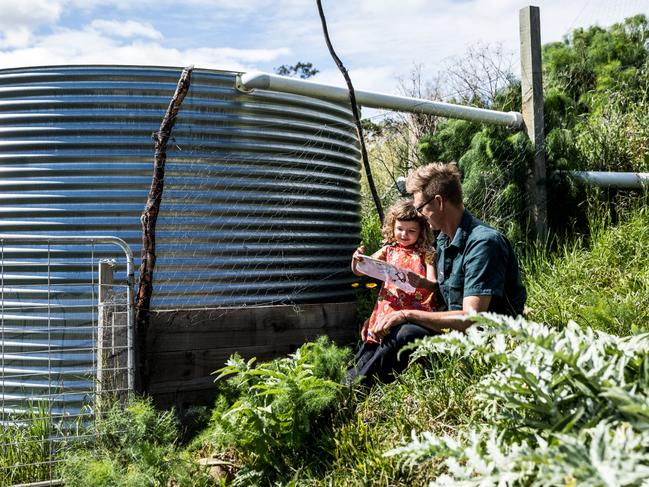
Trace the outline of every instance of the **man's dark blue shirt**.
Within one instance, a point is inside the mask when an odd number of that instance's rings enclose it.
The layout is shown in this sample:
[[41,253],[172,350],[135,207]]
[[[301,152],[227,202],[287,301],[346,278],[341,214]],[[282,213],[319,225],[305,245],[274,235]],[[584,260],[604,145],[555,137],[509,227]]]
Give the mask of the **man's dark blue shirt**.
[[492,296],[488,311],[514,316],[522,314],[527,294],[521,280],[518,263],[511,244],[504,235],[480,221],[465,209],[461,221],[452,241],[441,232],[437,240],[437,272],[440,289],[448,310],[461,310],[463,306],[463,298],[469,296]]

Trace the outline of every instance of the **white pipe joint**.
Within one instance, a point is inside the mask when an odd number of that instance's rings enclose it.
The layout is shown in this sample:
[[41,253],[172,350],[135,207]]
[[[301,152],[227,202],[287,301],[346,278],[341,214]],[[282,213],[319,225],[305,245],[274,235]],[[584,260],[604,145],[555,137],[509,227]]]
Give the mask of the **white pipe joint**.
[[560,171],[559,174],[566,174],[573,178],[590,185],[602,187],[606,187],[630,189],[649,189],[649,173],[615,172],[583,171]]
[[[358,104],[365,107],[417,113],[423,113],[437,116],[467,120],[507,126],[513,129],[521,128],[524,120],[519,112],[503,112],[428,100],[359,90],[355,90],[355,96]],[[244,92],[250,92],[256,89],[275,91],[296,94],[337,101],[349,102],[349,93],[346,88],[323,84],[305,80],[292,78],[267,73],[251,72],[242,74],[237,77],[237,89]]]

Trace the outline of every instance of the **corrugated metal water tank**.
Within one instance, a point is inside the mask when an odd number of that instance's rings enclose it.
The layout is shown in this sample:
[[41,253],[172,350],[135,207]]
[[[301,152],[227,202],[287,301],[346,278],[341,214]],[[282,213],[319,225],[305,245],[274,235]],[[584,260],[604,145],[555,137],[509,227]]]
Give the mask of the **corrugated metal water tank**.
[[[157,228],[157,262],[153,308],[342,300],[351,297],[347,268],[350,252],[358,242],[359,153],[349,108],[337,104],[298,95],[258,92],[250,97],[235,90],[235,73],[196,69],[171,139],[167,162],[165,193]],[[62,235],[116,235],[129,242],[138,257],[141,235],[140,217],[151,181],[153,153],[151,134],[157,130],[182,70],[171,68],[76,66],[0,70],[0,168],[2,175],[0,206],[2,232]]]
[[[348,261],[359,239],[359,153],[350,107],[303,96],[266,92],[248,95],[235,90],[236,73],[196,69],[169,143],[164,195],[157,227],[157,259],[152,309],[164,309],[343,301],[353,299]],[[138,267],[141,238],[140,217],[151,181],[153,154],[152,132],[157,131],[181,73],[181,68],[110,66],[58,66],[0,70],[0,232],[46,235],[108,235],[120,237],[131,245]],[[17,311],[3,315],[3,327],[22,326],[27,331],[32,321],[45,313],[67,327],[87,321],[95,296],[89,288],[68,293],[53,306],[45,306],[45,292],[33,292],[31,277],[43,272],[43,245],[13,253],[3,249],[3,289]],[[63,265],[50,271],[57,284],[92,282],[91,270],[85,266]],[[82,261],[87,249],[54,248],[60,260]],[[29,340],[42,340],[44,336],[24,334],[11,342],[29,348]],[[30,306],[21,311],[21,296],[29,296]],[[2,353],[15,351],[5,339]],[[92,255],[100,255],[108,249],[94,247]],[[65,308],[74,302],[75,312]],[[68,346],[63,335],[60,347]]]

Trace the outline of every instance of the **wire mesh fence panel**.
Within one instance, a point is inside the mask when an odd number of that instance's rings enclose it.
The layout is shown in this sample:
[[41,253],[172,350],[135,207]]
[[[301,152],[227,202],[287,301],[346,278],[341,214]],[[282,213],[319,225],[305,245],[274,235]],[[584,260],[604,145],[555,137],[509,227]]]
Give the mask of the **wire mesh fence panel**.
[[2,424],[0,439],[0,485],[54,479],[57,475],[57,465],[64,445],[70,442],[93,439],[86,433],[101,406],[125,398],[132,388],[132,306],[133,260],[129,247],[116,237],[61,237],[0,235],[0,420]]
[[[352,301],[354,296],[348,260],[359,242],[359,158],[358,141],[348,104],[261,90],[249,95],[236,89],[236,72],[196,69],[172,131],[167,150],[164,190],[156,230],[155,292],[150,305],[153,310]],[[52,66],[0,70],[0,98],[2,102],[0,164],[3,168],[3,197],[0,201],[6,232],[90,235],[109,234],[125,239],[139,257],[141,241],[140,215],[151,184],[153,149],[151,133],[158,130],[181,73],[179,68],[124,66]]]

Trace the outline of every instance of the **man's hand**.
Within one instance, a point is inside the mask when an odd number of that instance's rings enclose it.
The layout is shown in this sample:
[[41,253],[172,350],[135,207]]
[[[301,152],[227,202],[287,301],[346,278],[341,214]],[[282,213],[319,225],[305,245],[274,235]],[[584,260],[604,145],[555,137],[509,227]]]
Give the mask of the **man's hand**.
[[393,327],[407,322],[406,314],[402,311],[396,311],[384,316],[375,324],[372,331],[373,335],[377,340],[381,340],[389,333],[391,328]]

